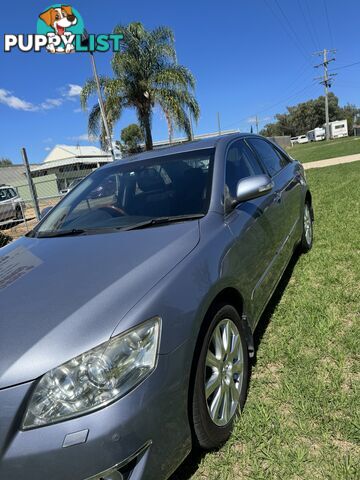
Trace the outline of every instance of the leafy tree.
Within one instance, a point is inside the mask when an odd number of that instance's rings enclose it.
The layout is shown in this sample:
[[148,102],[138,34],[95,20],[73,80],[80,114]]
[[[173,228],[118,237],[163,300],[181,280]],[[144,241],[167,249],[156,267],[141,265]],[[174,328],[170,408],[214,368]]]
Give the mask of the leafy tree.
[[346,119],[348,124],[348,129],[349,135],[353,135],[353,127],[355,122],[355,124],[359,123],[360,111],[360,109],[355,106],[355,105],[347,103],[341,110],[342,112],[342,118],[340,119]]
[[[153,30],[147,31],[141,23],[131,23],[127,26],[119,25],[114,29],[114,33],[123,35],[123,48],[121,52],[116,52],[112,60],[113,78],[103,76],[100,80],[108,123],[111,131],[125,108],[135,108],[140,127],[144,135],[146,150],[151,150],[153,146],[151,129],[153,109],[157,105],[162,109],[166,117],[170,135],[174,127],[184,130],[188,137],[191,138],[191,124],[189,114],[198,120],[200,111],[197,101],[194,95],[195,79],[190,71],[176,62],[176,54],[174,42],[174,35],[168,27],[159,27]],[[90,134],[99,136],[103,147],[106,143],[104,130],[99,106],[96,102],[89,115],[88,128]],[[90,96],[96,93],[96,85],[93,79],[86,81],[81,94],[81,105],[86,108]]]
[[0,161],[0,167],[5,167],[13,165],[12,161],[10,159],[6,158],[1,158]]
[[124,156],[133,154],[138,153],[142,151],[141,143],[144,142],[144,136],[142,131],[138,124],[131,124],[123,129],[122,128],[121,135],[121,142],[120,147],[121,151]]
[[[325,122],[325,97],[321,96],[316,99],[312,99],[306,102],[299,103],[298,105],[287,107],[287,112],[275,115],[276,122],[266,125],[261,133],[266,136],[283,135],[288,135],[293,136],[303,134],[317,127],[321,127]],[[349,108],[348,114],[351,115],[353,106],[341,108],[337,97],[331,92],[328,97],[329,107],[329,121],[340,120],[346,118],[344,109]]]

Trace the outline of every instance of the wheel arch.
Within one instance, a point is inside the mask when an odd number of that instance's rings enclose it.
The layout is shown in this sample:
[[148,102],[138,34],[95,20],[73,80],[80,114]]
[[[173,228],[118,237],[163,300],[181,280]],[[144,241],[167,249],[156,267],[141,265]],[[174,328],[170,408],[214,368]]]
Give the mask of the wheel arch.
[[241,319],[245,334],[245,338],[248,348],[249,356],[254,357],[254,343],[252,330],[247,317],[244,311],[244,301],[240,292],[235,287],[225,287],[215,294],[202,319],[197,338],[194,354],[194,358],[195,358],[205,332],[207,329],[213,315],[224,305],[230,305],[235,308]]
[[255,350],[253,335],[250,325],[244,311],[244,301],[240,292],[235,287],[225,287],[217,292],[203,316],[196,341],[191,364],[188,395],[188,410],[189,420],[193,441],[196,437],[193,424],[191,420],[192,401],[194,382],[196,371],[196,367],[200,353],[203,339],[214,314],[224,305],[229,305],[235,308],[238,313],[243,325],[245,334],[245,338],[248,348],[249,357],[253,358]]
[[310,209],[312,221],[314,221],[314,216],[313,205],[311,192],[308,190],[307,189],[305,196],[305,203],[307,203],[308,202],[310,206]]

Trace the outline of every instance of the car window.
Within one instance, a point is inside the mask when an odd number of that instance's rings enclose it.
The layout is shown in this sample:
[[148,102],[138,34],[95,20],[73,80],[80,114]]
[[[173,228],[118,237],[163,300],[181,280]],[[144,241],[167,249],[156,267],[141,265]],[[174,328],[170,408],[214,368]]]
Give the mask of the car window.
[[5,189],[0,189],[0,201],[2,201],[6,200],[6,193]]
[[228,151],[226,159],[226,177],[225,182],[229,193],[232,197],[236,197],[236,190],[238,182],[242,179],[247,177],[264,173],[261,167],[250,148],[246,144],[243,140],[239,140],[231,145]]
[[283,162],[280,156],[277,152],[275,148],[267,141],[260,138],[250,138],[246,140],[255,150],[266,167],[270,175],[273,176],[277,173],[284,167]]
[[282,167],[282,168],[287,166],[290,163],[292,163],[292,161],[283,151],[278,148],[276,148],[276,151],[280,158],[281,163]]
[[6,194],[6,199],[8,200],[12,198],[12,194],[10,189],[7,189],[5,190]]
[[38,227],[38,233],[58,232],[63,230],[82,229],[89,230],[94,229],[127,228],[140,222],[166,217],[167,218],[190,215],[201,215],[206,214],[210,202],[214,149],[202,149],[131,163],[119,163],[99,169],[77,186],[55,207]]
[[11,189],[8,189],[9,194],[9,198],[13,198],[16,197],[16,193],[14,189],[10,188]]

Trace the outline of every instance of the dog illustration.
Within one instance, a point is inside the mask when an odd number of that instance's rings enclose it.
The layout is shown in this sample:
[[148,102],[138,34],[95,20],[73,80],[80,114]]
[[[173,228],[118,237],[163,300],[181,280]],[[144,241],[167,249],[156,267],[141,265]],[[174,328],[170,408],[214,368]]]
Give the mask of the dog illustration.
[[[72,7],[65,5],[60,6],[62,7],[53,8],[53,7],[40,14],[39,17],[43,21],[54,30],[54,33],[49,33],[48,35],[49,37],[57,35],[62,36],[72,34],[66,31],[67,28],[74,26],[77,22],[77,17],[73,14]],[[64,52],[69,53],[74,50],[73,45],[67,44],[65,49],[61,47],[56,49],[53,44],[49,43],[48,50],[52,53],[66,51]]]

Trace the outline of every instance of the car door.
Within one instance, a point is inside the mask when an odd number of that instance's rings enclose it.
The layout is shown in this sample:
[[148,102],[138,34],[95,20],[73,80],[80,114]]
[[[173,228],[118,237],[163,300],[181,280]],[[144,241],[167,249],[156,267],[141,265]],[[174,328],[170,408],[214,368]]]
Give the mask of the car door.
[[6,220],[11,217],[12,207],[11,199],[9,198],[8,189],[6,188],[1,188],[0,191],[0,222]]
[[16,215],[16,207],[18,203],[17,200],[17,194],[13,188],[9,188],[8,191],[8,198],[10,199],[11,203],[11,208],[10,215],[13,217],[17,216]]
[[[240,203],[236,208],[224,218],[233,236],[234,240],[227,258],[234,280],[246,303],[245,308],[247,314],[252,322],[256,322],[260,314],[269,292],[261,288],[262,281],[276,252],[277,229],[274,222],[277,217],[278,204],[274,200],[275,194],[271,192],[262,197]],[[229,146],[226,154],[225,171],[225,196],[235,197],[237,182],[243,178],[265,173],[264,169],[249,146],[242,140],[237,140]]]
[[274,247],[271,261],[266,276],[262,282],[262,287],[266,292],[273,290],[287,263],[292,252],[292,245],[289,239],[296,225],[295,217],[298,217],[298,212],[295,212],[295,204],[299,202],[295,200],[294,182],[294,177],[293,172],[295,163],[281,156],[279,150],[271,143],[265,139],[257,137],[249,137],[246,141],[254,151],[272,179],[274,183],[274,206],[269,217],[274,229]]
[[283,151],[275,145],[272,146],[280,158],[282,168],[279,174],[282,178],[283,187],[282,192],[282,204],[285,211],[285,221],[287,226],[288,238],[288,250],[292,254],[292,249],[294,237],[299,237],[299,233],[302,227],[302,220],[303,196],[302,191],[305,180],[302,168],[298,162],[293,160]]

